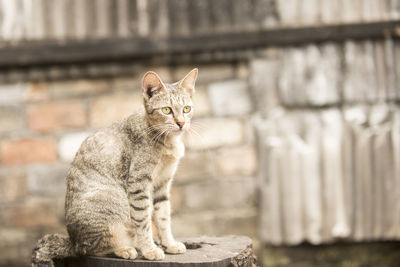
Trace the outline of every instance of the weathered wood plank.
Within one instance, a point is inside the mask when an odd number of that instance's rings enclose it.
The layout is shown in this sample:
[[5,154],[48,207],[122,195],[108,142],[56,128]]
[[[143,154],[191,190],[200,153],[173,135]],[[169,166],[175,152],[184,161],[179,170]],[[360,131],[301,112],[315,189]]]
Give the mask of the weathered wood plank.
[[87,24],[86,25],[87,28],[88,38],[94,38],[97,30],[97,17],[98,15],[96,11],[96,0],[87,0],[85,1],[86,7],[86,13],[85,15]]
[[281,212],[282,212],[281,189],[282,177],[280,165],[283,155],[283,141],[278,132],[277,122],[283,114],[277,114],[278,118],[271,116],[269,121],[259,118],[256,124],[257,128],[257,132],[261,147],[259,156],[265,164],[260,164],[260,173],[264,174],[259,176],[260,192],[261,199],[260,204],[260,210],[262,211],[260,215],[260,237],[262,241],[275,245],[281,245],[283,242],[283,226]]
[[391,0],[390,8],[391,12],[391,18],[398,19],[400,16],[400,1],[398,0]]
[[300,19],[300,11],[299,13],[300,8],[300,4],[298,0],[277,0],[276,3],[277,7],[278,15],[280,19],[280,24],[288,26],[292,25],[297,25]]
[[355,144],[355,148],[354,177],[355,181],[354,186],[355,201],[354,203],[355,209],[353,238],[356,240],[362,240],[366,238],[368,239],[372,237],[372,233],[370,224],[371,220],[370,219],[372,215],[373,199],[374,196],[372,191],[372,172],[373,172],[371,163],[372,151],[371,144],[372,134],[370,129],[366,127],[367,117],[366,109],[362,107],[350,111],[355,112],[352,116],[357,119],[352,122],[354,128]]
[[31,9],[32,15],[30,23],[31,25],[32,23],[32,34],[31,38],[34,39],[44,39],[45,35],[44,24],[44,13],[43,15],[44,9],[44,0],[34,0],[32,6],[32,11]]
[[75,25],[75,38],[79,39],[83,39],[87,37],[89,34],[87,24],[88,24],[87,20],[90,19],[86,16],[87,12],[86,9],[88,8],[87,1],[75,0],[74,7],[74,15],[75,13],[74,19],[76,20]]
[[162,0],[151,0],[149,1],[148,2],[148,11],[150,15],[149,17],[150,19],[149,23],[150,27],[150,37],[154,38],[155,37],[164,37],[168,36],[169,32],[169,23],[170,21],[169,16],[168,1]]
[[[276,87],[278,81],[280,66],[280,58],[269,58],[267,59],[255,59],[251,61],[250,66],[251,72],[250,80],[251,88],[254,99],[257,110],[264,114],[268,114],[268,112],[275,108],[279,106],[279,99]],[[268,73],[268,79],[265,79],[265,73]]]
[[349,23],[350,22],[361,21],[362,14],[361,13],[362,8],[363,0],[351,0],[353,1],[342,0],[341,2],[342,6],[341,7],[341,11],[342,21]]
[[324,209],[326,216],[324,219],[329,234],[333,238],[347,238],[350,233],[350,229],[347,216],[345,199],[344,184],[342,155],[343,155],[341,143],[343,138],[343,122],[340,109],[329,109],[331,110],[326,110],[321,113],[321,119],[323,127],[321,143],[322,155],[322,174],[324,189],[323,195],[325,204]]
[[313,106],[336,105],[340,103],[340,95],[339,82],[341,75],[341,55],[338,47],[331,43],[327,43],[318,47],[319,46],[311,45],[307,46],[305,50],[305,55],[306,67],[303,75],[305,75],[304,80],[304,85],[301,89],[305,91],[306,99],[307,103]]
[[376,66],[377,88],[377,99],[382,100],[380,101],[385,101],[387,97],[387,85],[386,72],[385,65],[384,44],[381,42],[375,42],[375,62]]
[[110,10],[111,6],[111,2],[107,0],[98,0],[95,2],[96,16],[96,23],[95,36],[101,38],[105,38],[109,37],[110,34],[111,36],[111,14]]
[[257,28],[255,22],[252,18],[254,5],[253,5],[252,1],[233,0],[233,9],[232,11],[234,23],[232,30],[241,31],[249,30],[253,30]]
[[322,184],[322,179],[320,178],[322,170],[321,148],[320,147],[321,142],[322,126],[319,114],[310,110],[304,117],[304,124],[303,126],[305,130],[304,136],[304,140],[307,145],[307,149],[304,154],[303,160],[304,164],[303,170],[304,174],[303,184],[304,198],[305,236],[308,241],[313,244],[320,244],[323,240],[322,232],[323,228],[323,215],[324,213],[322,195],[323,197]]
[[208,1],[189,0],[188,3],[188,11],[191,15],[189,17],[189,22],[190,32],[193,34],[203,34],[209,32],[212,27],[211,28],[212,23],[210,19],[210,6]]
[[252,251],[252,242],[250,238],[242,236],[227,236],[225,237],[202,237],[183,239],[188,249],[186,253],[178,255],[167,254],[164,260],[158,261],[150,261],[140,258],[133,260],[126,260],[118,258],[104,257],[87,256],[76,258],[69,258],[56,262],[56,267],[95,267],[109,266],[116,267],[149,267],[188,266],[209,266],[211,267],[238,266],[250,267],[256,264],[254,255]]
[[119,21],[118,5],[117,0],[109,0],[109,8],[108,12],[109,18],[109,32],[107,36],[107,38],[114,38],[118,36],[118,19]]
[[289,48],[283,57],[283,61],[280,78],[279,79],[279,84],[278,88],[280,97],[282,102],[285,106],[306,106],[307,101],[304,88],[306,75],[306,61],[305,54],[303,50],[299,48]]
[[117,3],[117,21],[118,19],[117,30],[118,36],[122,37],[126,37],[129,36],[129,4],[128,0],[118,0]]
[[321,22],[324,23],[335,23],[338,17],[339,17],[341,4],[340,0],[320,0],[321,16]]
[[283,140],[284,149],[282,151],[283,158],[282,159],[279,166],[282,176],[280,177],[282,186],[280,191],[282,195],[281,199],[282,203],[282,227],[284,242],[291,245],[298,244],[304,239],[303,229],[303,190],[301,190],[302,180],[303,178],[301,174],[302,158],[304,151],[303,147],[304,143],[298,135],[299,131],[302,113],[288,113],[288,116],[283,117],[280,121],[279,126]]
[[395,237],[398,238],[400,237],[400,180],[400,107],[393,107],[393,127],[391,133],[392,138],[391,138],[393,145],[393,159],[394,171],[394,175],[396,186],[396,206],[394,210],[395,220],[396,229]]
[[217,32],[226,32],[230,31],[234,21],[233,20],[233,8],[232,1],[228,0],[223,0],[215,1],[211,0],[209,2],[211,15],[211,19],[213,23],[213,29]]
[[252,14],[251,18],[255,24],[259,26],[259,28],[269,28],[276,27],[278,22],[277,21],[277,12],[276,5],[275,1],[271,0],[255,0],[252,6],[253,11]]
[[53,38],[56,38],[60,40],[66,39],[65,38],[67,34],[67,30],[65,25],[67,24],[66,11],[65,13],[67,2],[66,0],[54,0],[56,1],[52,1],[52,9],[50,13],[52,22],[51,27],[52,25],[52,30]]
[[343,175],[345,191],[345,199],[347,206],[347,215],[346,215],[349,220],[349,224],[351,228],[350,235],[352,238],[355,227],[355,217],[356,213],[355,206],[356,201],[355,190],[355,173],[356,151],[355,147],[356,131],[355,127],[359,128],[359,125],[354,126],[355,122],[360,115],[362,115],[358,108],[347,108],[343,109],[344,128],[343,145]]
[[170,0],[168,1],[169,19],[169,31],[172,36],[186,36],[190,34],[189,12],[188,11],[189,3],[185,0]]
[[374,102],[377,98],[377,83],[376,62],[374,52],[374,44],[370,41],[358,43],[350,42],[346,42],[344,48],[344,62],[345,72],[343,83],[343,94],[344,100],[348,103]]
[[317,25],[320,21],[320,15],[321,13],[320,0],[302,0],[304,1],[300,1],[300,6],[299,10],[300,12],[299,17],[302,25]]
[[[282,229],[283,225],[282,221],[281,210],[282,202],[281,198],[282,176],[280,166],[280,162],[282,162],[282,141],[279,137],[270,135],[265,140],[265,132],[261,131],[260,136],[264,136],[263,141],[265,147],[262,150],[263,155],[261,155],[263,159],[267,160],[268,164],[263,164],[264,169],[263,171],[266,175],[262,182],[261,193],[262,201],[260,207],[262,211],[260,230],[262,240],[268,240],[268,243],[275,245],[279,245],[283,243],[283,233]],[[272,134],[269,130],[267,133]]]
[[387,77],[387,84],[388,88],[387,93],[387,100],[396,100],[396,88],[397,84],[396,75],[395,57],[394,48],[394,44],[393,40],[389,39],[388,39],[384,41],[385,51],[385,59],[384,59]]

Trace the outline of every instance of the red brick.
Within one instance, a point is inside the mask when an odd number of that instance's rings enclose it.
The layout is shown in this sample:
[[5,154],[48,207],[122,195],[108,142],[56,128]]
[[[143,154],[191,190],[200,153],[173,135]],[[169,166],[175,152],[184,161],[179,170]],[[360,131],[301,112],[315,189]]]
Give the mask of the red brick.
[[33,199],[26,202],[27,203],[20,204],[10,207],[10,214],[9,221],[5,224],[10,224],[15,227],[33,228],[34,227],[50,227],[57,226],[59,222],[57,215],[57,207],[55,201],[48,199]]
[[201,86],[197,86],[196,89],[193,99],[194,105],[194,116],[196,117],[200,117],[207,116],[211,114],[211,105],[206,88]]
[[193,151],[187,150],[184,157],[180,160],[179,164],[175,178],[174,184],[179,184],[201,180],[208,179],[206,178],[214,176],[215,163],[214,154],[211,150],[203,151]]
[[32,249],[36,244],[37,241],[40,237],[37,232],[33,231],[28,231],[25,229],[17,229],[10,227],[0,227],[0,266],[30,266],[30,260],[32,253]]
[[90,111],[90,122],[91,126],[99,127],[106,126],[114,122],[122,119],[130,115],[134,112],[139,108],[143,107],[143,100],[141,92],[135,92],[133,93],[125,94],[109,95],[100,97],[94,100],[91,105]]
[[25,164],[29,163],[44,162],[52,162],[56,161],[57,157],[56,146],[56,142],[52,139],[38,138],[34,139],[25,138],[27,139],[9,140],[4,140],[0,145],[0,149],[1,163],[5,165]]
[[85,108],[82,102],[73,100],[74,101],[61,101],[49,103],[34,105],[29,108],[28,113],[29,127],[35,131],[46,132],[67,128],[77,128],[85,126],[86,123]]
[[50,92],[49,88],[48,83],[44,82],[36,82],[34,83],[30,83],[27,88],[27,96],[26,94],[27,101],[40,101],[49,100],[50,98]]
[[27,184],[26,173],[23,171],[18,169],[10,170],[4,170],[6,169],[0,171],[0,202],[9,202],[19,200],[27,195]]
[[242,143],[244,139],[244,128],[242,123],[239,119],[233,118],[229,118],[215,117],[213,118],[204,118],[192,120],[192,129],[196,132],[187,132],[184,137],[185,144],[188,149],[199,150],[205,150],[219,147],[226,146],[234,145]]
[[98,80],[80,79],[82,80],[59,81],[53,82],[49,84],[50,89],[52,97],[56,99],[59,99],[72,97],[76,97],[100,94],[111,90],[110,83],[106,80]]
[[18,107],[10,106],[8,107],[4,106],[0,106],[0,133],[3,132],[9,132],[22,129],[24,126],[24,114],[22,109]]
[[258,165],[257,156],[255,149],[251,146],[239,146],[241,147],[236,147],[222,148],[217,152],[216,157],[216,162],[218,173],[222,175],[232,176],[243,175],[251,175],[255,173]]

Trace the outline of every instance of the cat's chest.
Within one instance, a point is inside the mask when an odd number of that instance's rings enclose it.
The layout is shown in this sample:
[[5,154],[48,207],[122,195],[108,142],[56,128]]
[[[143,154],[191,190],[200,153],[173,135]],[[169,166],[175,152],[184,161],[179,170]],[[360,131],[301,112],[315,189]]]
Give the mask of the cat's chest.
[[176,171],[180,158],[182,158],[184,154],[184,147],[183,143],[178,143],[173,146],[165,148],[161,153],[160,157],[153,171],[152,176],[153,180],[156,181],[163,178],[172,178]]

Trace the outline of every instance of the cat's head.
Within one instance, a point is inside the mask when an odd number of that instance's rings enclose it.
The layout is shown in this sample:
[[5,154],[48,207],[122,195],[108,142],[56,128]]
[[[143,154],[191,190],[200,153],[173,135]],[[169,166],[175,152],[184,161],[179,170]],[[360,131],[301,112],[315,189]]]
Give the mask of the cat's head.
[[142,88],[145,108],[147,117],[152,129],[161,133],[163,132],[175,135],[179,134],[189,129],[194,110],[192,99],[195,89],[195,83],[198,72],[197,68],[191,71],[180,81],[171,84],[163,83],[159,76],[154,72],[148,72],[144,75],[142,83]]

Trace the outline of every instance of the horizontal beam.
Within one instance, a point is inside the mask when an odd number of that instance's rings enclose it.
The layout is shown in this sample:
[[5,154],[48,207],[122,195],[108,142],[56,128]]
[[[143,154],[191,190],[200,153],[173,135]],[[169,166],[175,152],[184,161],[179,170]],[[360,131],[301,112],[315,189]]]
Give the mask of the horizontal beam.
[[94,62],[101,62],[125,60],[137,60],[153,58],[160,56],[170,56],[186,54],[195,54],[207,52],[248,49],[271,46],[287,46],[330,41],[337,42],[348,40],[378,39],[387,38],[398,38],[400,34],[400,21],[387,21],[385,22],[365,23],[312,27],[290,28],[263,30],[252,32],[243,32],[212,34],[184,37],[171,37],[163,39],[156,39],[136,37],[119,39],[92,40],[57,42],[43,41],[23,43],[12,46],[0,46],[0,68],[26,67]]

